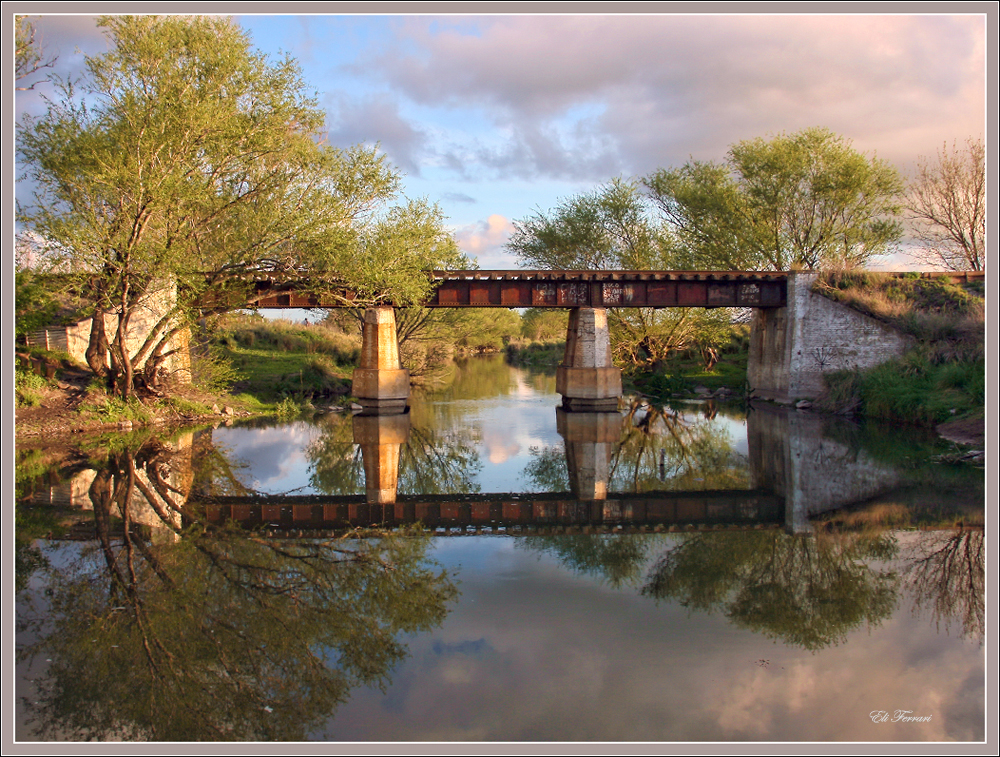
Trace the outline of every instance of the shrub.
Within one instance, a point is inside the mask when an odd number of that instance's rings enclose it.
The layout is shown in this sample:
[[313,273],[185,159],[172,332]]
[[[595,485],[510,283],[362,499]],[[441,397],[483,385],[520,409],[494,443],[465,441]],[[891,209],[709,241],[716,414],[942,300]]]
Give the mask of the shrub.
[[15,391],[16,407],[34,407],[41,404],[42,396],[42,390],[48,386],[46,379],[34,373],[17,366],[15,370]]

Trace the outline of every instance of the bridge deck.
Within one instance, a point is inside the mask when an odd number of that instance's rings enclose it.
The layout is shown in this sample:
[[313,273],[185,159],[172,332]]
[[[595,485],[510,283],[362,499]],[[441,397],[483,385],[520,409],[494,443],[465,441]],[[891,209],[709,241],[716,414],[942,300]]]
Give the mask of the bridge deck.
[[[535,307],[558,308],[589,307],[783,307],[786,303],[786,272],[682,271],[469,270],[429,272],[437,287],[426,307]],[[350,307],[351,293],[345,290],[333,295],[316,294],[314,285],[306,276],[284,281],[272,279],[254,281],[253,305],[266,308]]]

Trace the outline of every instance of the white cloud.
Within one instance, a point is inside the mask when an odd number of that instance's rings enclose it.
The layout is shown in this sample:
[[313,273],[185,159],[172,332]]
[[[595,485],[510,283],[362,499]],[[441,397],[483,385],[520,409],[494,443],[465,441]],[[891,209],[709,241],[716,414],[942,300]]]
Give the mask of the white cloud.
[[478,260],[480,267],[486,269],[515,267],[514,258],[503,250],[503,246],[507,241],[514,228],[509,220],[498,214],[493,214],[486,219],[460,228],[455,231],[455,236],[461,249]]
[[[597,181],[619,173],[635,174],[695,157],[720,159],[733,141],[816,125],[828,127],[853,140],[858,148],[903,164],[945,139],[980,133],[984,120],[984,18],[977,16],[712,16],[632,15],[628,16],[512,16],[477,18],[474,31],[453,28],[436,32],[420,17],[409,18],[400,27],[400,44],[368,54],[360,66],[410,100],[427,107],[480,112],[508,135],[500,146],[483,141],[475,154],[484,171],[576,177],[586,173]],[[576,118],[571,112],[583,105],[588,115]]]

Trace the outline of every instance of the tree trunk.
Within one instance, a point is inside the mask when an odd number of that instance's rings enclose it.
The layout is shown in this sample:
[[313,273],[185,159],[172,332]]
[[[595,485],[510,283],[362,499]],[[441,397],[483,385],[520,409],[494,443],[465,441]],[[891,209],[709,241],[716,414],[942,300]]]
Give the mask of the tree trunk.
[[88,345],[85,355],[88,366],[98,377],[106,377],[109,371],[108,362],[108,345],[105,328],[105,312],[99,308],[95,308]]

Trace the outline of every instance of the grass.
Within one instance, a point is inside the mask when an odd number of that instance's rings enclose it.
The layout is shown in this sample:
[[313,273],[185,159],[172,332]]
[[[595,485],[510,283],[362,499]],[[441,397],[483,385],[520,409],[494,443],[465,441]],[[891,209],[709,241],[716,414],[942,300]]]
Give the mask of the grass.
[[865,371],[839,371],[827,375],[828,393],[819,403],[825,409],[837,411],[856,409],[869,417],[932,426],[951,420],[982,415],[985,399],[985,364],[983,359],[935,364],[918,348],[900,359],[887,362]]
[[944,350],[972,351],[974,357],[982,354],[985,303],[981,281],[969,284],[954,283],[945,278],[921,278],[917,273],[900,277],[884,273],[863,271],[851,272],[825,272],[817,280],[813,291],[842,303],[892,326],[922,342],[935,344]]
[[304,399],[312,399],[345,395],[349,387],[353,368],[340,366],[322,355],[299,352],[282,352],[261,348],[245,348],[235,347],[228,350],[228,357],[241,378],[233,385],[237,390],[256,398],[258,402],[272,402],[288,396]]
[[42,391],[48,386],[48,380],[32,372],[23,370],[19,365],[15,370],[15,393],[16,407],[34,407],[40,405],[43,397]]
[[214,365],[227,364],[232,369],[232,387],[248,399],[251,412],[274,412],[285,397],[300,402],[342,396],[348,393],[353,369],[360,357],[360,337],[347,335],[333,328],[319,324],[307,326],[283,321],[269,321],[253,316],[228,316],[221,321],[213,336],[209,350]]
[[838,272],[825,274],[818,279],[816,291],[868,314],[915,337],[917,344],[902,357],[863,371],[838,371],[826,375],[828,390],[818,403],[822,409],[837,412],[854,412],[880,419],[931,427],[949,420],[982,417],[985,403],[985,304],[981,281],[971,285],[953,283],[943,278],[920,278],[919,274],[898,277],[872,272]]
[[253,316],[231,316],[224,320],[221,327],[213,337],[214,343],[228,350],[238,349],[325,356],[335,364],[342,366],[353,365],[359,361],[361,344],[360,337],[346,334],[332,328],[318,324],[306,326],[284,321],[269,321]]
[[126,401],[116,397],[99,395],[91,392],[87,400],[80,404],[80,413],[93,415],[104,423],[119,423],[128,421],[138,425],[148,424],[153,421],[153,413],[140,401],[135,396]]

